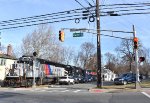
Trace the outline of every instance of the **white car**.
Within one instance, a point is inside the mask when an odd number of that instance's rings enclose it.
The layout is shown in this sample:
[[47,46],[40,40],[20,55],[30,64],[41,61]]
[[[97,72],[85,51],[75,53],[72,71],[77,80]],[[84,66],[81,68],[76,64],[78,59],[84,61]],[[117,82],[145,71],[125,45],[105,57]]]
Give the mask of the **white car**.
[[73,77],[69,76],[62,76],[64,77],[60,77],[59,80],[59,84],[61,85],[62,84],[66,84],[71,85],[69,84],[74,84],[74,80]]

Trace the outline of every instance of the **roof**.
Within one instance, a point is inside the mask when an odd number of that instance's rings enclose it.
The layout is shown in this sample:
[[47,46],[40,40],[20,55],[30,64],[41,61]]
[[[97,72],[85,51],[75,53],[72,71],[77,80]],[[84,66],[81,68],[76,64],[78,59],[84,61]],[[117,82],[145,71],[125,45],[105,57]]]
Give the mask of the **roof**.
[[0,58],[8,59],[17,60],[17,58],[16,58],[13,56],[12,56],[5,54],[0,54]]

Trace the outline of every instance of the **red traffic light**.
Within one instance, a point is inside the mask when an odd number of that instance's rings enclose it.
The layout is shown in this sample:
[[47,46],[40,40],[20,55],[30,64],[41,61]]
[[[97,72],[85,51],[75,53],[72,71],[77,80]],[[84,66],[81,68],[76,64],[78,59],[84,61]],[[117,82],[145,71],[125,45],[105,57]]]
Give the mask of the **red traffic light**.
[[133,41],[136,42],[138,42],[138,38],[136,37],[134,37]]
[[137,49],[138,47],[138,38],[136,37],[135,36],[133,40],[134,44],[134,49]]
[[139,62],[141,62],[145,61],[145,57],[139,57]]

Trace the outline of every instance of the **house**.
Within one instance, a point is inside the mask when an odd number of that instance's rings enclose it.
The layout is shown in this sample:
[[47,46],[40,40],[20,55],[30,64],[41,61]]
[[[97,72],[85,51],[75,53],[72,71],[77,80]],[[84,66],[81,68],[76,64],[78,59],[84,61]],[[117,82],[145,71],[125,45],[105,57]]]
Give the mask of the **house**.
[[12,68],[12,64],[17,60],[16,58],[12,56],[12,48],[10,44],[9,44],[7,48],[7,54],[5,54],[1,52],[0,53],[0,81],[4,80],[5,77],[9,70],[10,69]]
[[103,81],[113,81],[116,77],[117,75],[115,73],[108,69],[102,69],[102,73]]

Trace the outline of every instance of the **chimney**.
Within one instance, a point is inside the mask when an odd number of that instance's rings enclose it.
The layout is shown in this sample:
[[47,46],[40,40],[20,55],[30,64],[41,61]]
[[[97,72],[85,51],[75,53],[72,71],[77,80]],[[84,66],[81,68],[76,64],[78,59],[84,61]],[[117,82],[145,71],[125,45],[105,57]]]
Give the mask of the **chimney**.
[[12,56],[12,47],[10,43],[7,47],[7,55]]

